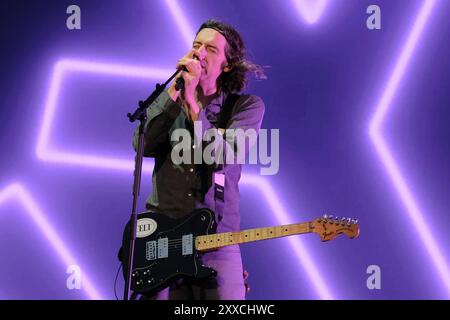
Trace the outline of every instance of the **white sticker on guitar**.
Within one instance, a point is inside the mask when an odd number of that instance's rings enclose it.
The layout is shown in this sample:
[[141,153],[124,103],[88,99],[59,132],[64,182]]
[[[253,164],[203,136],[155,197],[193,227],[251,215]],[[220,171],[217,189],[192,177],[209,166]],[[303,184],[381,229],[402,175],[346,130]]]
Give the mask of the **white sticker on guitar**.
[[157,228],[157,223],[154,219],[148,218],[137,219],[137,223],[136,236],[138,238],[142,238],[147,237],[154,233]]

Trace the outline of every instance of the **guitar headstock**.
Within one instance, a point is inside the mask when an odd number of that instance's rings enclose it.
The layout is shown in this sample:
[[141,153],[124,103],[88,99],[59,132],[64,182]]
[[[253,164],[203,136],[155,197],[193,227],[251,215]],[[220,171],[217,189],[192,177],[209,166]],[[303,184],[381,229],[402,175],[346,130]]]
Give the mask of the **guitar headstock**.
[[357,219],[345,218],[334,217],[333,215],[325,215],[321,218],[316,219],[310,223],[310,228],[311,232],[317,233],[321,238],[322,241],[328,241],[333,239],[341,234],[345,234],[350,238],[356,238],[359,234],[359,228]]

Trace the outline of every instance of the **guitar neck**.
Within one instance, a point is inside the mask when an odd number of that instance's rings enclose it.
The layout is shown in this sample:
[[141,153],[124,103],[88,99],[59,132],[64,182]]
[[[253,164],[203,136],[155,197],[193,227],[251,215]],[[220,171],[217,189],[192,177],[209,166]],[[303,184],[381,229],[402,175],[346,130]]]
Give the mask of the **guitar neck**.
[[238,244],[282,237],[299,234],[310,233],[310,222],[293,224],[271,227],[250,229],[237,232],[230,232],[199,236],[196,237],[195,243],[197,251],[206,251],[216,249],[222,247]]

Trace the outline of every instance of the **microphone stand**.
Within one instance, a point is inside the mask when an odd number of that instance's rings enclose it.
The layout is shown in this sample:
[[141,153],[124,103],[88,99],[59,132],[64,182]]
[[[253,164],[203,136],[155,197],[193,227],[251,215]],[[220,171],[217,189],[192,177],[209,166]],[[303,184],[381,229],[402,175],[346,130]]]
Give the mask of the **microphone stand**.
[[[162,93],[166,87],[177,75],[182,70],[178,70],[163,84],[156,84],[156,88],[150,96],[144,101],[139,101],[139,106],[133,114],[129,113],[126,115],[131,123],[137,120],[140,120],[139,130],[138,145],[135,160],[133,192],[133,196],[132,211],[130,221],[130,237],[128,257],[128,268],[126,272],[124,294],[124,300],[129,300],[131,288],[131,281],[134,257],[134,246],[136,238],[137,212],[136,214],[137,200],[139,195],[142,170],[142,165],[144,149],[144,129],[147,118],[147,109],[158,97]],[[181,77],[177,79],[177,90],[183,89],[183,80]]]

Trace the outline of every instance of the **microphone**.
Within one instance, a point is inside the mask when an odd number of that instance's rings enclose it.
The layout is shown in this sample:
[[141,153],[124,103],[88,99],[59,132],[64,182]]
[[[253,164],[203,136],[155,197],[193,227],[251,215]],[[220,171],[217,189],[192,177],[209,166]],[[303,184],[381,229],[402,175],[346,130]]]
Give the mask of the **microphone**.
[[[178,91],[184,90],[185,85],[184,80],[182,77],[178,77],[176,81],[175,89]],[[180,69],[180,73],[181,71],[185,71],[188,72],[188,68],[187,70],[186,66],[184,66]],[[195,55],[194,54],[193,59],[199,61],[199,58]],[[203,64],[202,65],[203,67]]]
[[[184,90],[185,86],[185,82],[183,78],[182,77],[178,77],[180,78],[177,78],[175,88],[176,91],[180,91]],[[187,68],[184,65],[180,70],[179,72],[184,71],[188,72]]]

